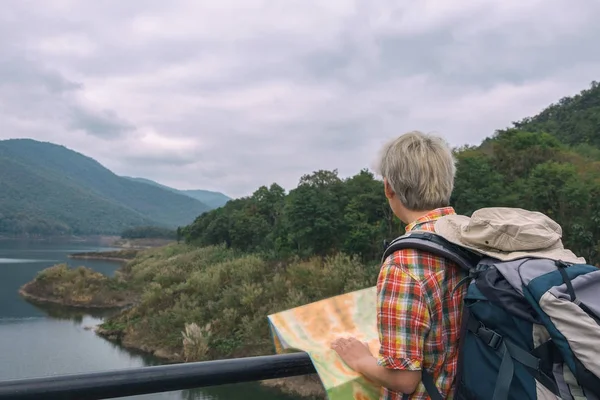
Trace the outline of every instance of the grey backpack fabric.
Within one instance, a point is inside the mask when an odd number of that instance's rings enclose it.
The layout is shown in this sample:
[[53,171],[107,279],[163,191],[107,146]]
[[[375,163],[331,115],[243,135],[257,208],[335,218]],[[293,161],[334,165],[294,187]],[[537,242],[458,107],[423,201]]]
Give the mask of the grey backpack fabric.
[[[451,243],[433,232],[413,231],[392,241],[384,252],[383,260],[396,251],[406,248],[429,252],[448,259],[468,273],[464,283],[468,284],[464,305],[460,340],[459,369],[456,380],[454,399],[462,400],[522,400],[535,399],[600,400],[600,269],[588,264],[573,264],[551,259],[526,257],[508,261],[486,257]],[[423,382],[432,400],[442,400],[430,371],[423,369]]]

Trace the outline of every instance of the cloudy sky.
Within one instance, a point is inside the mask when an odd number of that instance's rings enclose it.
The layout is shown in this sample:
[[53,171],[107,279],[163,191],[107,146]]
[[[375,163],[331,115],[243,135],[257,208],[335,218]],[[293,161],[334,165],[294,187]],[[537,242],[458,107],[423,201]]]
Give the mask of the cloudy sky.
[[536,113],[549,104],[588,87],[592,80],[600,80],[600,3],[596,0],[451,0],[428,1],[390,0],[100,0],[3,0],[0,11],[0,139],[22,137],[58,143],[93,157],[118,174],[145,177],[182,189],[201,188],[220,191],[235,197],[251,194],[258,186],[278,182],[288,190],[296,186],[301,175],[318,169],[337,169],[347,177],[372,164],[383,141],[412,129],[438,132],[454,145],[475,144],[511,122]]

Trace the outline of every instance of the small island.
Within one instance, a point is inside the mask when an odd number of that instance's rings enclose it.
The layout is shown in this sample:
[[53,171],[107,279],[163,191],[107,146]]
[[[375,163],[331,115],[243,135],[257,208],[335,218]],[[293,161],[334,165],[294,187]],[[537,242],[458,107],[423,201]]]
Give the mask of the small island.
[[106,309],[113,308],[122,308],[134,304],[136,295],[128,289],[127,285],[120,275],[109,277],[85,267],[70,268],[65,264],[59,264],[39,272],[34,279],[21,287],[19,293],[25,298],[33,302],[58,304],[64,306],[70,307]]

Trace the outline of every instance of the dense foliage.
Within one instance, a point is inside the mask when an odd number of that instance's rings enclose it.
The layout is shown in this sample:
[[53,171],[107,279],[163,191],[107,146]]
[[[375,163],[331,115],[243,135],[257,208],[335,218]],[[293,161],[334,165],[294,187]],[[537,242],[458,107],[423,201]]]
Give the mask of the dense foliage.
[[75,307],[108,308],[125,306],[131,304],[135,294],[127,289],[127,284],[119,276],[109,277],[84,267],[70,268],[65,264],[59,264],[41,271],[37,274],[34,280],[25,285],[21,289],[21,293],[30,299],[47,303],[55,303]]
[[[378,269],[376,263],[366,267],[357,259],[341,254],[325,258],[324,262],[315,259],[299,260],[287,264],[271,261],[221,246],[199,247],[181,244],[172,244],[165,247],[145,251],[123,268],[121,272],[130,289],[141,293],[137,305],[108,320],[102,327],[112,335],[119,336],[126,345],[159,350],[164,354],[179,354],[182,359],[189,361],[237,356],[268,354],[273,349],[266,318],[268,314],[339,294],[373,285]],[[194,341],[199,347],[189,346],[183,347],[182,333],[191,323],[201,328]]]
[[562,98],[556,103],[548,107],[536,116],[514,123],[515,128],[524,130],[550,133],[568,145],[576,146],[577,150],[582,150],[587,154],[591,154],[583,150],[589,145],[594,147],[593,151],[597,159],[600,142],[600,83],[593,81],[589,89],[585,89],[575,96]]
[[42,235],[65,234],[118,234],[130,227],[145,225],[156,225],[173,228],[179,225],[190,223],[198,215],[208,210],[208,206],[189,196],[142,182],[137,182],[117,176],[94,160],[61,146],[24,139],[12,139],[0,142],[0,213],[0,234],[23,234]]
[[286,194],[279,185],[273,184],[268,188],[263,186],[248,197],[232,200],[223,207],[199,216],[194,223],[182,229],[182,233],[188,242],[201,246],[214,245],[224,243],[229,247],[246,252],[255,252],[271,258],[281,259],[296,255],[306,257],[313,255],[324,256],[341,252],[360,255],[363,260],[370,260],[380,255],[384,238],[391,238],[401,231],[400,223],[394,218],[384,195],[382,182],[375,179],[372,173],[364,169],[352,177],[342,180],[335,171],[318,171],[301,178],[298,187]]
[[156,238],[165,239],[176,239],[177,235],[175,230],[161,227],[151,226],[138,226],[140,227],[135,227],[124,230],[121,234],[121,238],[128,239]]

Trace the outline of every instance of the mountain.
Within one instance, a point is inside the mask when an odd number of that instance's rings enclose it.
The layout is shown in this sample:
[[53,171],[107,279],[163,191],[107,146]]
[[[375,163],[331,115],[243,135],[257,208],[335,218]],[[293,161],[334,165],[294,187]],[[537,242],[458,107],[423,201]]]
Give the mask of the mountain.
[[93,159],[60,145],[28,139],[8,139],[0,142],[0,234],[118,234],[125,229],[136,226],[153,225],[173,228],[190,223],[198,216],[212,208],[197,199],[145,183],[132,181],[116,175]]
[[588,89],[583,90],[574,96],[561,98],[557,103],[552,104],[536,115],[513,123],[515,128],[522,130],[544,132],[552,135],[565,144],[576,147],[580,150],[590,145],[600,149],[600,83],[593,81]]
[[124,177],[131,180],[145,183],[178,193],[183,194],[198,200],[210,207],[212,209],[218,208],[224,206],[231,198],[220,192],[204,190],[178,190],[145,178],[133,177]]
[[181,192],[204,203],[213,208],[217,208],[222,206],[226,204],[231,198],[223,194],[223,193],[205,190],[195,189],[197,190],[182,190]]

